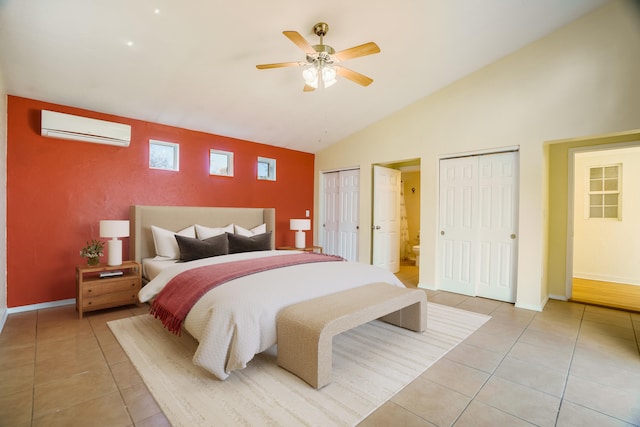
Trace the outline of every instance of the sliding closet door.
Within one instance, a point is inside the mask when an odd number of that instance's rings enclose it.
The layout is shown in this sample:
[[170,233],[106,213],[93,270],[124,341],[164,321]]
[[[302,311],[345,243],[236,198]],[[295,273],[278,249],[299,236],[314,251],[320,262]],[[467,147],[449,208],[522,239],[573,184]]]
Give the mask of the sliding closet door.
[[475,263],[477,243],[476,239],[477,229],[477,158],[473,157],[440,160],[440,190],[439,213],[440,220],[439,239],[440,269],[440,286],[442,290],[468,295],[475,295]]
[[478,269],[476,295],[483,297],[510,302],[515,302],[515,287],[517,272],[517,197],[517,178],[518,152],[509,152],[478,157],[478,180]]
[[517,230],[518,152],[508,152],[495,154],[440,160],[440,189],[439,210],[440,226],[438,243],[440,276],[440,289],[467,295],[480,296],[514,303],[517,259]]
[[338,237],[339,243],[339,255],[350,261],[358,261],[359,209],[359,170],[339,171],[340,187],[340,203],[339,216],[340,216]]
[[323,173],[322,219],[321,242],[325,253],[340,256],[350,261],[358,261],[359,209],[359,169],[327,173]]
[[321,244],[325,253],[335,255],[339,254],[339,242],[338,238],[340,215],[340,180],[338,172],[322,173],[323,181],[322,230]]

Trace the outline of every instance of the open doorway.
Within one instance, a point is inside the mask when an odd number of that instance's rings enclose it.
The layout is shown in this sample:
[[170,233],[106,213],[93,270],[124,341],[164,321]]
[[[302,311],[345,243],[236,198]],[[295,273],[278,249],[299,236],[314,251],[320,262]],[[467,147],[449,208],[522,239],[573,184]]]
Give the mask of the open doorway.
[[[373,205],[372,216],[372,250],[371,259],[373,264],[392,269],[393,272],[414,277],[417,286],[418,279],[420,220],[420,159],[407,160],[374,165],[374,176],[372,192]],[[383,170],[381,175],[383,179],[376,179],[376,174]],[[391,191],[396,195],[390,196]],[[391,186],[392,181],[396,183]]]
[[640,235],[640,152],[640,145],[636,144],[621,146],[614,144],[570,150],[569,155],[569,226],[567,271],[568,295],[571,300],[612,307],[640,311],[640,265],[637,261],[640,254],[640,241],[630,237]]

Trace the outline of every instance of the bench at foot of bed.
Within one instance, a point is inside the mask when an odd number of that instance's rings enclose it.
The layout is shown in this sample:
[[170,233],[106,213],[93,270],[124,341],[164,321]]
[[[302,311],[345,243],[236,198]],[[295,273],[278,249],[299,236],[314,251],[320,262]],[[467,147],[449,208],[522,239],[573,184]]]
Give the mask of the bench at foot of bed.
[[404,288],[384,283],[375,283],[308,300],[289,306],[280,311],[277,317],[278,364],[304,380],[312,386],[319,389],[330,382],[332,367],[332,338],[336,335],[376,319],[419,332],[426,330],[427,316],[426,294],[422,290]]

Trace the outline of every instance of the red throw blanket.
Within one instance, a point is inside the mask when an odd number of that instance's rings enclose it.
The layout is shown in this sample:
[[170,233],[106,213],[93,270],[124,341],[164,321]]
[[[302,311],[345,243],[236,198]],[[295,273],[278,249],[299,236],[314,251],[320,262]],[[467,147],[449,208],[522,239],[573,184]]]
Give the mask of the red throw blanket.
[[308,263],[332,261],[343,261],[342,257],[307,252],[298,254],[285,255],[243,260],[200,267],[185,271],[177,275],[169,281],[153,301],[150,312],[154,317],[160,319],[165,327],[174,334],[180,335],[183,323],[188,313],[198,300],[208,291],[219,285],[240,277],[268,270],[289,266]]

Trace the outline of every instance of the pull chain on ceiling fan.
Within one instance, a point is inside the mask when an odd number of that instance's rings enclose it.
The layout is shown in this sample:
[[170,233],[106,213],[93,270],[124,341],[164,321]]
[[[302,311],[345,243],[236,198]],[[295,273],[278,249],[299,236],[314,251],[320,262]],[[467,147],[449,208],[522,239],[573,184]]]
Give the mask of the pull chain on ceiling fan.
[[337,64],[350,59],[379,53],[381,49],[373,42],[367,43],[337,52],[330,46],[324,44],[323,40],[329,29],[328,23],[320,22],[313,27],[313,31],[320,39],[320,44],[312,45],[296,31],[283,31],[284,35],[300,48],[306,55],[306,61],[265,64],[257,65],[257,69],[266,69],[299,66],[305,67],[302,74],[305,81],[304,92],[313,91],[318,88],[327,88],[334,84],[338,75],[363,86],[367,86],[374,82],[371,78]]

